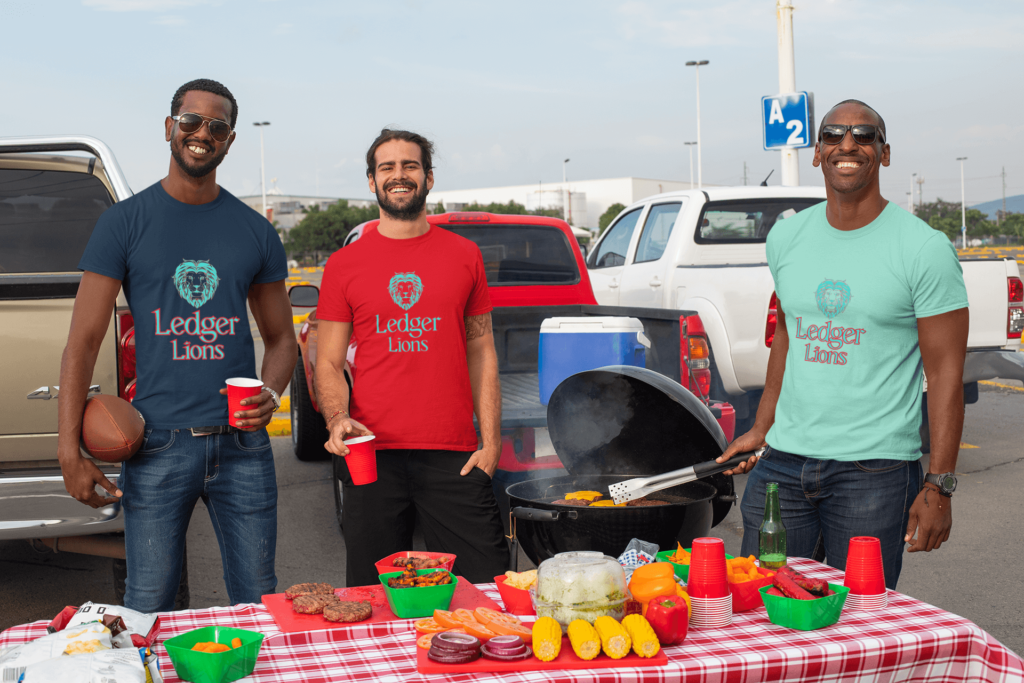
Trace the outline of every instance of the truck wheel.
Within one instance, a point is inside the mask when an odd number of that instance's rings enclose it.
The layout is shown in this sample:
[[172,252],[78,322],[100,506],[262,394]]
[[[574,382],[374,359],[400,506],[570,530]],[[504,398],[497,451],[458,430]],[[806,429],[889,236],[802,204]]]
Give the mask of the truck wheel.
[[[174,611],[190,609],[190,592],[188,575],[187,546],[183,549],[182,564],[182,570],[174,606]],[[127,570],[126,561],[121,559],[113,559],[112,568],[114,588],[117,604],[123,606],[126,587]]]
[[301,461],[318,461],[330,458],[330,453],[323,447],[329,436],[323,416],[314,409],[309,393],[302,357],[300,352],[293,374],[291,385],[291,436],[295,455]]

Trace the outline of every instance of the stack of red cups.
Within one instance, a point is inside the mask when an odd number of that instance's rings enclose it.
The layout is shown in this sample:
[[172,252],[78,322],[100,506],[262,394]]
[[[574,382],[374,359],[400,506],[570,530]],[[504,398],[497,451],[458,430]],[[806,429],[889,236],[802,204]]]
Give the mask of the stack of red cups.
[[851,538],[848,551],[844,583],[850,590],[845,603],[845,608],[857,610],[869,610],[882,609],[887,606],[887,593],[879,538],[861,536]]
[[724,544],[720,538],[698,538],[693,541],[690,567],[687,586],[687,591],[691,599],[692,613],[689,625],[695,628],[718,628],[730,625],[732,620],[732,595],[728,585]]

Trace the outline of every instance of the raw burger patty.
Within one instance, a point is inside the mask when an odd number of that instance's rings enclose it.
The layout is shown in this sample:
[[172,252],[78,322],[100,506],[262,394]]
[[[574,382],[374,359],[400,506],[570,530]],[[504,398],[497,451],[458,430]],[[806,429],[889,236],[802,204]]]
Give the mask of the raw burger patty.
[[586,500],[578,499],[562,499],[558,500],[552,501],[552,504],[574,506],[589,506],[590,502]]
[[372,607],[370,601],[340,601],[327,605],[323,610],[323,615],[326,620],[337,622],[358,622],[369,618],[372,613]]
[[639,498],[641,499],[632,500],[627,502],[625,506],[655,506],[668,505],[668,502],[655,499]]
[[334,588],[330,584],[322,583],[300,583],[288,588],[285,592],[286,597],[289,599],[304,595],[321,594],[333,594]]
[[311,595],[300,595],[293,599],[293,611],[304,614],[318,614],[322,613],[325,607],[337,602],[336,596],[323,594],[315,594]]

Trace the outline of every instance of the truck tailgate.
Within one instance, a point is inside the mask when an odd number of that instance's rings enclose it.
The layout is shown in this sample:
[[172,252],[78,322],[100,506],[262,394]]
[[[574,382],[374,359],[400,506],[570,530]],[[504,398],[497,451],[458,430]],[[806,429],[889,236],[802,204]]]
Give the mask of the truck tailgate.
[[969,302],[970,322],[968,341],[968,348],[997,348],[1007,346],[1007,266],[1001,258],[992,260],[961,260]]

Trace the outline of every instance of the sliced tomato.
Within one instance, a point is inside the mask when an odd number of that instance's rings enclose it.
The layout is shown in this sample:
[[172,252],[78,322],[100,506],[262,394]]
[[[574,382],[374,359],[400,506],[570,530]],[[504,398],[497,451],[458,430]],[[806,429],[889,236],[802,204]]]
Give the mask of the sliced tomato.
[[455,618],[454,614],[447,610],[436,609],[433,618],[436,623],[445,628],[454,628],[461,627],[462,622]]
[[500,635],[517,635],[528,641],[532,636],[532,629],[524,624],[507,621],[500,621],[496,620],[488,623],[488,628]]
[[441,625],[432,618],[425,618],[415,621],[414,626],[415,630],[420,633],[433,633],[447,630],[448,627]]
[[436,633],[427,633],[420,636],[417,640],[417,646],[421,648],[428,649],[431,647],[431,640]]
[[460,623],[478,623],[472,610],[461,608],[452,612],[453,618]]
[[498,635],[497,633],[486,626],[476,621],[471,622],[465,622],[463,626],[466,632],[478,638],[482,641],[486,641]]
[[495,621],[517,623],[521,623],[519,619],[512,615],[485,607],[479,607],[474,612],[474,616],[476,620],[483,624],[488,625]]

